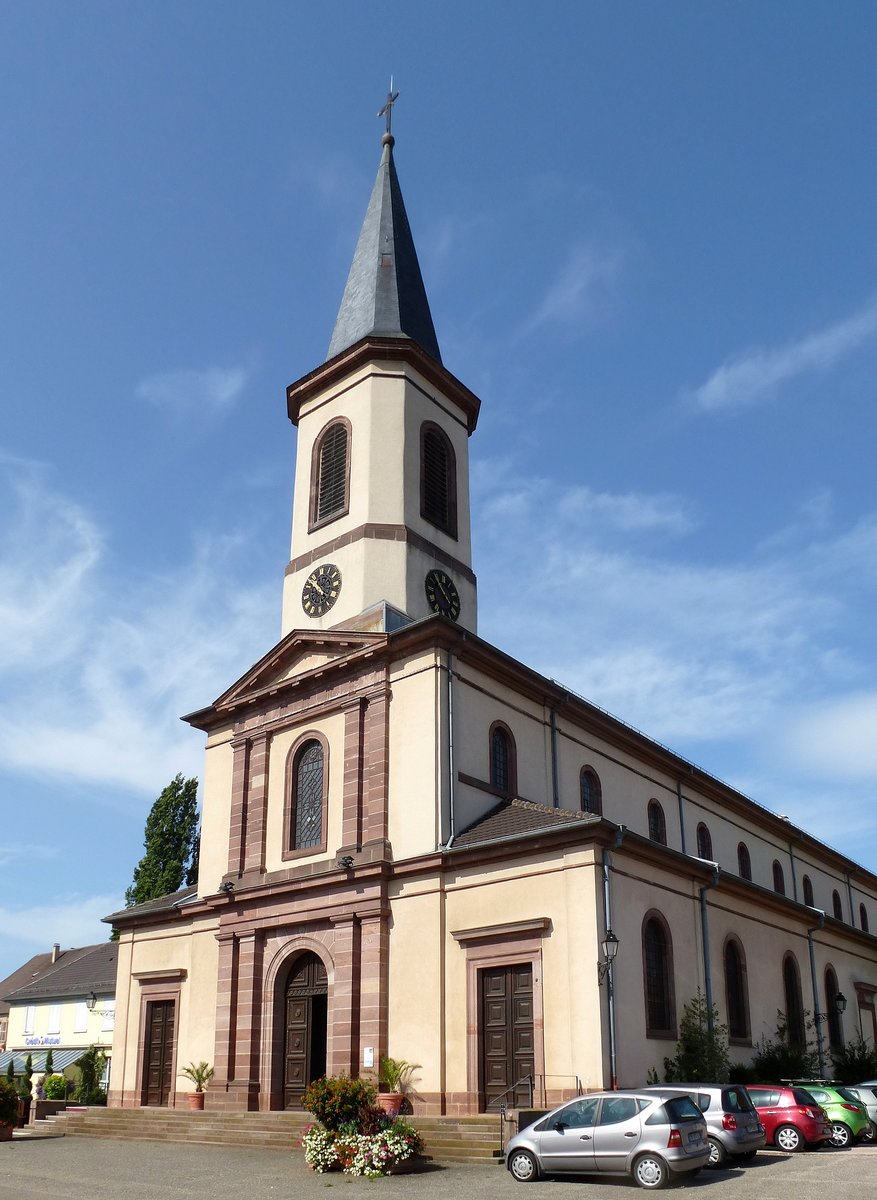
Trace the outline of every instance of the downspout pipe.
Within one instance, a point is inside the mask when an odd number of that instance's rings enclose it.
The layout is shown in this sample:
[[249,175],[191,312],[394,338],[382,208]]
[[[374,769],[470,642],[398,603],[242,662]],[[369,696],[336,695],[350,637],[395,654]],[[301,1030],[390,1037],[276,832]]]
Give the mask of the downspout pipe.
[[821,910],[813,910],[818,916],[818,924],[807,930],[808,947],[814,1005],[814,1018],[816,1031],[817,1049],[820,1078],[824,1078],[826,1070],[822,1031],[822,1023],[824,1016],[820,1009],[818,986],[813,937],[813,933],[824,928],[825,913]]
[[711,881],[700,887],[699,891],[705,998],[707,1007],[707,1025],[710,1038],[714,1037],[715,1025],[713,1006],[708,908],[706,893],[718,886],[721,872],[718,863],[711,863],[712,871],[712,877]]
[[555,710],[553,706],[550,710],[550,735],[552,780],[552,799],[554,808],[559,808],[559,782],[558,759],[558,736]]
[[[618,1090],[617,1052],[617,1037],[613,971],[614,965],[610,960],[606,972],[609,1046],[610,1090]],[[604,916],[604,933],[609,931],[612,927],[611,890],[610,885],[611,853],[620,847],[626,833],[625,827],[620,825],[616,828],[615,841],[611,848],[604,848],[602,854],[602,873]]]
[[447,701],[448,723],[448,785],[449,807],[449,836],[445,848],[450,850],[455,839],[455,762],[454,739],[454,690],[453,683],[454,661],[452,652],[448,649],[447,664]]

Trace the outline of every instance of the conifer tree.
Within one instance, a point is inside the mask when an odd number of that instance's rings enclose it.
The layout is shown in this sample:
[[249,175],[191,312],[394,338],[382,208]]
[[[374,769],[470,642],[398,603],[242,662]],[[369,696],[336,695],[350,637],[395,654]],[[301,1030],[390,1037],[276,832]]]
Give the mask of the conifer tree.
[[197,778],[185,779],[179,773],[162,792],[153,805],[146,822],[144,838],[145,853],[135,870],[132,885],[126,890],[125,899],[127,908],[160,897],[178,890],[191,879],[194,883],[193,872],[197,870],[198,821],[197,800]]

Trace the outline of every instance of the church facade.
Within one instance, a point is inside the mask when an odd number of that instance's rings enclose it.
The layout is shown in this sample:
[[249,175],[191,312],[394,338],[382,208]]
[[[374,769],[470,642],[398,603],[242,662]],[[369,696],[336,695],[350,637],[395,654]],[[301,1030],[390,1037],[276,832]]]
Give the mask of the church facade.
[[479,637],[469,522],[468,447],[481,402],[443,365],[398,180],[389,132],[325,363],[287,389],[288,414],[298,431],[291,557],[284,576],[282,640],[210,706],[185,718],[207,736],[198,886],[107,917],[120,931],[111,1105],[175,1105],[182,1065],[204,1059],[216,1068],[206,1107],[248,1110],[297,1107],[306,1084],[325,1073],[375,1076],[382,1054],[416,1062],[414,1111],[463,1115],[529,1102],[550,1104],[589,1088],[640,1084],[674,1052],[682,1008],[700,990],[728,1025],[733,1061],[747,1061],[782,1012],[800,1037],[811,1014],[822,1056],[857,1032],[877,1040],[877,878],[865,869]]

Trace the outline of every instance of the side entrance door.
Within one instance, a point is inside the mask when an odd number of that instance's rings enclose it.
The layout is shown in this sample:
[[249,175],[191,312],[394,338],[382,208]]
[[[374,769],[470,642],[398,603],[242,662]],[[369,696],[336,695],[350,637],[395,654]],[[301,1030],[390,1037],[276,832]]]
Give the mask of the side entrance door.
[[286,990],[285,1005],[284,1095],[284,1108],[300,1108],[302,1095],[312,1081],[324,1075],[326,1070],[328,988],[325,966],[315,954],[308,952],[297,959],[292,966]]
[[529,1084],[518,1082],[533,1074],[534,1068],[533,999],[532,964],[526,963],[485,969],[479,972],[479,998],[480,1108],[485,1112],[494,1100],[497,1108],[504,1093],[507,1107],[526,1107],[530,1102]]
[[168,1106],[173,1083],[172,1079],[176,1005],[174,1000],[153,1001],[147,1004],[144,1093],[146,1106]]

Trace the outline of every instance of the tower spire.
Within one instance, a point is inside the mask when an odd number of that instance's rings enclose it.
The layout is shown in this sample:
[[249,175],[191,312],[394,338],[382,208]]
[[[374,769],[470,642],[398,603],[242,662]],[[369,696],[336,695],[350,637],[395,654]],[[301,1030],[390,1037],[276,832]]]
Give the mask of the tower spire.
[[327,356],[327,361],[367,336],[411,339],[440,364],[441,356],[393,158],[394,137],[390,131],[393,106],[400,92],[393,93],[392,78],[387,100],[377,116],[386,118],[386,131],[382,137],[382,156],[336,321]]

